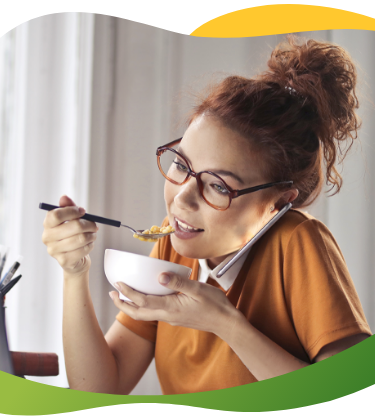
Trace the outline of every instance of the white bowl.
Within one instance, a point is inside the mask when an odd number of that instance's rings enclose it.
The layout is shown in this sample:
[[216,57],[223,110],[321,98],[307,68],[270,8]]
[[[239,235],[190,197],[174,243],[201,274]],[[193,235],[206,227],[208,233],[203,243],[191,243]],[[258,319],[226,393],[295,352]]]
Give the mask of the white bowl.
[[[158,282],[158,277],[161,272],[172,272],[180,276],[185,279],[189,278],[192,270],[188,267],[167,261],[127,252],[110,249],[105,249],[104,268],[106,276],[113,287],[116,282],[122,282],[126,284],[130,287],[142,293],[152,295],[168,295],[176,292],[165,287]],[[128,298],[120,293],[120,299],[125,300],[129,300]]]

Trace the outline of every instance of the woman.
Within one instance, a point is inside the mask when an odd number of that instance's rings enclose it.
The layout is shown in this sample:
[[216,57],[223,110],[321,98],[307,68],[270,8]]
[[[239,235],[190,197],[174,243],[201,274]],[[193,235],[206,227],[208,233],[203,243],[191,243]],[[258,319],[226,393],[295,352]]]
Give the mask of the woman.
[[[121,302],[116,291],[109,294],[121,312],[104,338],[96,319],[88,287],[90,256],[98,228],[94,223],[79,219],[85,212],[65,195],[60,200],[61,208],[47,213],[43,238],[50,255],[57,259],[64,271],[64,313],[63,330],[65,358],[70,388],[88,391],[127,394],[133,389],[154,357],[163,394],[196,392],[230,387],[266,379],[296,370],[335,354],[367,338],[371,333],[342,255],[333,237],[323,224],[298,209],[309,205],[320,193],[323,181],[322,162],[327,181],[339,192],[342,180],[334,167],[342,142],[355,139],[359,123],[354,110],[359,106],[355,94],[356,72],[351,59],[343,49],[337,46],[312,40],[299,44],[297,38],[290,36],[288,42],[275,48],[268,63],[269,70],[253,79],[231,76],[214,85],[193,111],[183,138],[159,149],[159,167],[166,179],[164,192],[167,214],[164,225],[171,224],[176,230],[175,234],[156,243],[151,256],[187,265],[193,269],[190,281],[165,273],[158,278],[161,284],[180,293],[162,297],[143,295],[118,282],[118,289],[134,302]],[[251,249],[238,263],[219,279],[215,276],[220,267],[289,201],[294,206]]]

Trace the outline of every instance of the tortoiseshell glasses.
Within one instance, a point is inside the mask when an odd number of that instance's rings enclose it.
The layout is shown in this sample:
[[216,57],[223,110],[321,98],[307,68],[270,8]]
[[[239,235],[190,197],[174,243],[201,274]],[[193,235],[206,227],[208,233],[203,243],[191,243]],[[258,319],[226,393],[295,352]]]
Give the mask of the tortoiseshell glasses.
[[210,171],[204,171],[197,173],[192,170],[187,160],[178,151],[173,148],[180,142],[182,137],[165,145],[158,147],[156,152],[157,158],[157,162],[159,169],[165,178],[172,183],[178,185],[182,185],[186,183],[190,177],[194,177],[197,182],[200,194],[207,204],[217,210],[223,211],[228,209],[233,199],[246,194],[278,185],[292,185],[294,181],[282,181],[264,184],[240,190],[235,190],[228,186],[224,180],[218,175]]

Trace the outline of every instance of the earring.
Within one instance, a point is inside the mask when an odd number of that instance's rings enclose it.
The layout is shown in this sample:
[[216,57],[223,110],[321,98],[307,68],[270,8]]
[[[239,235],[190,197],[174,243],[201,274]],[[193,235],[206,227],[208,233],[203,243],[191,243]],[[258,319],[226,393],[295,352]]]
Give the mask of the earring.
[[274,209],[274,206],[271,206],[270,208],[270,212],[274,211],[275,207]]

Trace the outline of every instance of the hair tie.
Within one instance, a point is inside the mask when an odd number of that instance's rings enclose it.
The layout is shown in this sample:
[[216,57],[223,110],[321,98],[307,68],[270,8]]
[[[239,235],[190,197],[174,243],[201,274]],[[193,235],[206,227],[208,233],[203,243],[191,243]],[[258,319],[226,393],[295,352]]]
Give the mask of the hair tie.
[[293,88],[289,86],[285,86],[285,89],[288,89],[290,94],[296,94],[296,95],[298,94],[296,90]]
[[290,86],[285,86],[285,89],[288,90],[289,94],[294,96],[298,98],[301,102],[305,100],[306,98],[306,97],[302,95],[295,89]]

